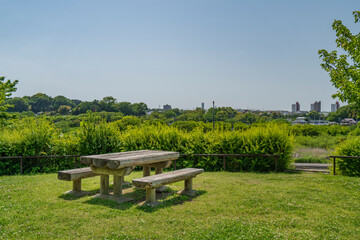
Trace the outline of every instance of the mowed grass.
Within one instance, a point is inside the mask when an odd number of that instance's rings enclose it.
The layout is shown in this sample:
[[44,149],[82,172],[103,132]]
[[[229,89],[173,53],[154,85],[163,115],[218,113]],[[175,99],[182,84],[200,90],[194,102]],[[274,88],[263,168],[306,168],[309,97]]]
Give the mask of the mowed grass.
[[[360,239],[360,178],[355,178],[320,174],[292,173],[273,173],[265,174],[251,173],[207,172],[196,177],[193,182],[194,189],[200,190],[199,195],[193,198],[177,195],[175,191],[182,190],[183,182],[170,185],[172,191],[159,196],[163,204],[156,208],[139,207],[138,203],[144,200],[145,191],[129,188],[124,190],[126,196],[131,196],[136,199],[132,202],[120,204],[107,200],[95,199],[90,196],[75,198],[62,194],[71,188],[71,182],[59,181],[56,174],[25,176],[0,176],[0,238],[5,239]],[[83,179],[83,190],[90,190],[95,193],[99,191],[99,177]],[[142,176],[140,172],[133,172],[126,180]]]

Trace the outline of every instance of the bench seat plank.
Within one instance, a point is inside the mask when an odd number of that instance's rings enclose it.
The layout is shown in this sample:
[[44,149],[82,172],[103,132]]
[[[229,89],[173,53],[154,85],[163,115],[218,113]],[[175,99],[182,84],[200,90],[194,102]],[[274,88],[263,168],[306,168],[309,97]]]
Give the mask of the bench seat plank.
[[62,171],[58,171],[58,178],[59,180],[74,181],[79,179],[92,177],[97,176],[100,174],[93,173],[90,168],[91,167],[87,167],[83,168],[71,169]]
[[132,180],[134,186],[135,186],[139,188],[154,188],[158,187],[172,183],[183,180],[189,179],[194,177],[199,174],[204,172],[204,170],[203,169],[191,168],[185,168],[187,169],[183,169],[174,171],[146,177],[141,178]]

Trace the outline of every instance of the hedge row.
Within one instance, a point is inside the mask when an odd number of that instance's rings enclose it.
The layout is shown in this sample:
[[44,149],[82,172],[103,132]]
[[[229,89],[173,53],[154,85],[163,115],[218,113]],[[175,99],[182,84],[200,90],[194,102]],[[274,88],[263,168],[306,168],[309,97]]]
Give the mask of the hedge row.
[[[49,121],[45,119],[28,118],[17,121],[1,130],[0,141],[0,156],[60,155],[75,154],[85,155],[137,150],[143,149],[177,151],[183,154],[210,154],[215,153],[238,154],[281,154],[278,164],[279,170],[283,170],[290,164],[293,145],[293,139],[284,127],[274,124],[269,124],[244,130],[230,131],[219,128],[215,131],[204,132],[200,127],[190,132],[173,126],[158,124],[137,123],[128,125],[124,130],[124,125],[120,122],[107,123],[98,117],[91,115],[82,121],[78,130],[66,134],[62,133]],[[247,158],[233,158],[227,158],[227,171],[271,171],[275,169],[274,159],[265,157]],[[179,167],[200,167],[208,171],[215,171],[222,170],[222,159],[211,157],[187,157],[178,161]],[[50,163],[39,170],[34,160],[34,166],[27,166],[24,172],[53,172],[70,165],[68,160],[49,160],[57,164]],[[14,174],[19,167],[13,160],[0,160],[0,174]]]

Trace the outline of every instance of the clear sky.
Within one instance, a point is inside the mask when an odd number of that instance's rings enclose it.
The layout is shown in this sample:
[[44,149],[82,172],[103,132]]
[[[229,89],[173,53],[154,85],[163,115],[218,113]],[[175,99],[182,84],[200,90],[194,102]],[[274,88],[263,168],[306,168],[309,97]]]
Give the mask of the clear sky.
[[207,109],[215,101],[217,106],[226,106],[267,110],[290,110],[292,103],[299,101],[302,110],[309,110],[310,104],[317,100],[322,101],[322,111],[329,111],[331,103],[336,102],[330,96],[337,90],[331,85],[327,73],[321,69],[317,51],[324,48],[330,50],[335,50],[335,34],[330,26],[334,19],[339,19],[355,33],[360,32],[360,24],[354,24],[352,12],[360,9],[359,0],[316,0],[271,0],[256,1],[228,0],[183,0],[179,1],[161,0],[96,1],[88,0],[36,1],[0,0],[0,75],[19,80],[18,89],[14,96],[32,95],[41,91],[53,97],[61,95],[74,99],[87,100],[101,99],[106,96],[114,96],[118,101],[145,102],[150,108],[165,104],[184,109],[192,109],[204,102]]

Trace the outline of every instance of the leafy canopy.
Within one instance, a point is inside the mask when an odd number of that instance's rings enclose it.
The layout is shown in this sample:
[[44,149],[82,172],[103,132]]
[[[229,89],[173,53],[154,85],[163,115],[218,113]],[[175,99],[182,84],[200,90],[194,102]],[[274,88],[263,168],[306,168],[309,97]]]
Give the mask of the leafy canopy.
[[15,86],[18,82],[18,80],[14,80],[12,83],[11,80],[7,79],[6,81],[4,76],[0,76],[0,119],[5,119],[9,117],[10,116],[6,111],[8,108],[12,106],[13,105],[8,104],[4,104],[5,99],[10,96],[11,96],[12,92],[15,92],[16,90]]
[[[323,49],[318,51],[319,56],[323,62],[321,66],[327,73],[328,71],[332,84],[338,89],[336,93],[332,95],[333,98],[337,98],[344,102],[346,101],[350,104],[354,104],[358,111],[360,110],[360,33],[353,35],[347,27],[343,25],[342,21],[336,19],[331,26],[336,33],[337,38],[336,41],[337,47],[341,49],[344,53],[339,56],[336,50],[329,52]],[[353,14],[356,23],[360,22],[360,11],[354,11]]]

